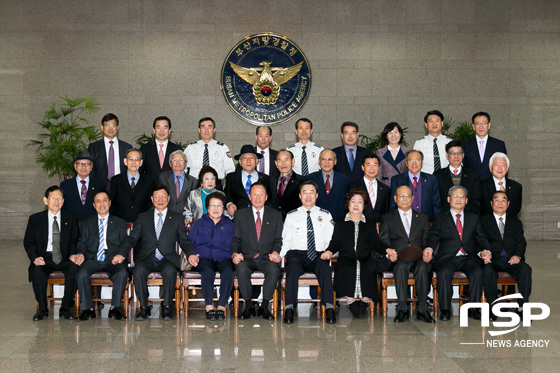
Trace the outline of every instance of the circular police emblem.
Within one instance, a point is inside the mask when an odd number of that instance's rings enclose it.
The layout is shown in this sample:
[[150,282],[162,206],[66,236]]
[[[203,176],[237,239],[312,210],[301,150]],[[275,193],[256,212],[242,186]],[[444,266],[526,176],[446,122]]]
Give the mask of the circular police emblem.
[[257,125],[274,125],[285,121],[293,117],[304,105],[309,95],[311,84],[311,72],[307,59],[299,47],[293,42],[284,36],[268,32],[248,36],[239,42],[229,53],[222,67],[221,80],[221,88],[228,105],[239,117],[248,122]]

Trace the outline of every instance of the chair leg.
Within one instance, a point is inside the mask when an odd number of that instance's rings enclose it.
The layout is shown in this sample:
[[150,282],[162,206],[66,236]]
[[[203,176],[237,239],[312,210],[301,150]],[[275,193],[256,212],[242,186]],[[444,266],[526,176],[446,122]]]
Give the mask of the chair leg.
[[181,303],[181,297],[180,286],[175,288],[175,305],[176,317],[179,317],[180,315]]
[[432,292],[433,296],[434,316],[434,318],[437,318],[438,314],[439,302],[437,288],[437,280],[434,279],[432,282],[432,286],[433,290]]
[[236,287],[234,287],[234,316],[236,319],[239,315],[239,290],[238,286]]
[[183,283],[183,304],[184,314],[184,318],[187,318],[189,310],[187,309],[189,308],[188,304],[189,300],[188,287],[188,281],[187,283]]
[[273,294],[273,315],[276,320],[278,313],[278,308],[277,304],[278,298],[278,289],[275,289],[274,293]]
[[74,297],[75,303],[75,316],[78,317],[79,317],[80,311],[80,300],[79,291],[77,290],[75,294],[75,299]]
[[129,309],[129,300],[128,289],[128,285],[125,289],[123,296],[123,300],[124,314],[125,318],[128,319]]
[[382,307],[383,317],[386,318],[387,316],[387,307],[388,309],[387,300],[387,285],[388,284],[384,283],[382,285]]

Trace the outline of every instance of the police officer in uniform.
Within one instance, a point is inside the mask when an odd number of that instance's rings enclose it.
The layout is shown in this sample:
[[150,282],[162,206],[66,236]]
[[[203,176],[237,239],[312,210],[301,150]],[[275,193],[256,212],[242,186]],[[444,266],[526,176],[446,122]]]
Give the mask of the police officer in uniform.
[[313,124],[308,118],[300,118],[295,125],[295,132],[299,142],[289,146],[287,150],[291,151],[294,156],[295,162],[293,167],[293,171],[300,175],[305,176],[309,174],[320,170],[319,162],[319,155],[324,148],[320,145],[310,141],[313,130]]
[[419,150],[424,154],[423,165],[421,171],[432,175],[434,172],[447,167],[449,163],[448,159],[445,157],[446,151],[445,147],[452,139],[442,134],[442,132],[444,117],[440,111],[436,110],[428,111],[424,118],[425,126],[429,134],[421,138],[416,141],[413,147],[414,150]]

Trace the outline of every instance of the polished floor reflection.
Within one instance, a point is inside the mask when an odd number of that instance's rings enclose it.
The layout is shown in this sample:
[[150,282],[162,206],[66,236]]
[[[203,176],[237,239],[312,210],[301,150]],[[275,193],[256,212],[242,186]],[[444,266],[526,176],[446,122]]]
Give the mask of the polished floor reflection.
[[[188,319],[160,320],[157,304],[150,320],[142,322],[107,320],[107,306],[102,312],[101,318],[82,322],[58,320],[58,304],[47,320],[32,322],[35,304],[31,286],[27,281],[27,258],[20,242],[4,241],[0,243],[0,275],[3,301],[0,305],[0,372],[44,372],[65,371],[98,372],[118,371],[205,372],[237,371],[298,372],[409,372],[554,372],[560,365],[560,253],[559,242],[533,241],[529,243],[527,261],[533,268],[533,289],[532,302],[545,302],[552,312],[546,320],[533,322],[531,327],[520,327],[512,333],[492,338],[487,331],[500,328],[481,328],[480,322],[471,320],[467,328],[460,328],[457,308],[451,321],[431,325],[413,320],[402,324],[393,324],[394,304],[390,304],[387,320],[376,314],[373,319],[354,320],[344,305],[337,312],[339,321],[332,326],[321,321],[311,306],[301,305],[296,323],[287,326],[279,320],[271,322],[257,318],[241,321],[229,317],[223,322],[206,321],[203,310],[193,310]],[[514,344],[546,343],[545,347],[522,347]]]

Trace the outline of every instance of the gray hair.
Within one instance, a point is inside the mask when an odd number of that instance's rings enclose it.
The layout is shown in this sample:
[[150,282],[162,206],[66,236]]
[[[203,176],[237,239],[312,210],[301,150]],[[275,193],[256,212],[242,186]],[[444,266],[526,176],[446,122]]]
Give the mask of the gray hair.
[[510,167],[510,161],[506,154],[501,152],[495,152],[491,157],[489,161],[489,167],[493,167],[492,166],[494,159],[498,158],[502,158],[506,160],[508,171]]
[[171,165],[172,160],[175,155],[180,154],[182,155],[186,163],[187,159],[187,158],[183,150],[176,150],[171,153],[169,157],[169,162]]
[[455,185],[451,187],[448,192],[448,196],[452,196],[453,193],[458,189],[460,189],[464,191],[465,193],[465,197],[469,198],[468,197],[468,190],[462,186],[460,185]]

